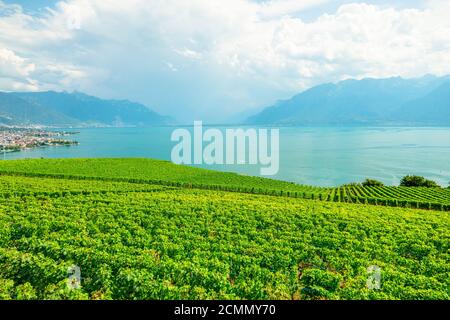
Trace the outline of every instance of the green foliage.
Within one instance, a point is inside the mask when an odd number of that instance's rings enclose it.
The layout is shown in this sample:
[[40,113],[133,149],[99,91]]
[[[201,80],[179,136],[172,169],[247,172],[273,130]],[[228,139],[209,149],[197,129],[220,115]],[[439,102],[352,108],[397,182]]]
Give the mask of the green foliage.
[[374,179],[366,179],[362,184],[363,187],[384,187],[384,184],[381,182]]
[[301,292],[304,296],[311,299],[328,298],[332,298],[335,291],[337,291],[342,280],[342,278],[339,274],[330,272],[330,271],[318,269],[308,269],[303,271],[300,280],[301,285],[303,285]]
[[358,187],[362,185],[359,183],[354,182],[352,183],[348,183],[341,186],[341,188],[345,188],[356,187]]
[[0,278],[0,300],[10,300],[13,298],[14,286],[14,281],[9,279],[4,279]]
[[431,180],[428,180],[423,177],[419,176],[413,176],[409,175],[404,177],[403,177],[400,183],[400,186],[409,187],[418,187],[435,188],[439,188],[440,186],[435,182]]
[[16,287],[16,293],[15,298],[18,300],[33,300],[37,299],[37,295],[35,290],[31,285],[29,282],[25,283]]

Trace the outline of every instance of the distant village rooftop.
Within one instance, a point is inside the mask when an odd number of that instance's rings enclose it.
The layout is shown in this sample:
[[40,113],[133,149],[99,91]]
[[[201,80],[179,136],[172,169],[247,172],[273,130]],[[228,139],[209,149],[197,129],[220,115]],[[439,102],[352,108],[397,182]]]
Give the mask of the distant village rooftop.
[[77,141],[67,140],[61,137],[73,134],[75,133],[73,132],[47,131],[34,129],[22,128],[18,128],[0,127],[0,152],[13,152],[25,149],[49,146],[74,145],[79,143]]

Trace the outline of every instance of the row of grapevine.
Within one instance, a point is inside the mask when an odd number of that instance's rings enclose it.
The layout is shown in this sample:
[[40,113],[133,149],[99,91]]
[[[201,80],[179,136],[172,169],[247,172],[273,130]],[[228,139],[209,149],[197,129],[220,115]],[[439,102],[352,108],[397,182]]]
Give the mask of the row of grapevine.
[[[47,179],[47,181],[63,180],[64,181],[78,180],[83,181],[92,181],[94,187],[96,182],[108,183],[107,188],[103,187],[95,187],[104,189],[104,193],[110,190],[124,190],[128,192],[134,189],[138,191],[146,191],[151,186],[156,186],[156,185],[169,187],[193,189],[200,189],[222,191],[244,193],[267,195],[320,200],[326,200],[328,195],[328,189],[316,187],[296,185],[296,189],[289,190],[270,189],[237,185],[208,184],[198,183],[177,182],[162,180],[128,179],[124,178],[95,177],[71,175],[31,173],[0,172],[0,179],[8,177],[32,178]],[[64,192],[53,191],[55,195],[64,195]],[[14,186],[9,185],[7,195]],[[61,182],[62,186],[67,182]],[[84,193],[89,191],[78,191]],[[0,196],[2,188],[0,186]],[[40,184],[41,187],[46,184]],[[132,187],[133,185],[138,187]]]
[[397,207],[444,211],[450,211],[450,190],[441,189],[396,187],[373,187],[351,186],[346,186],[334,189],[329,195],[328,200],[336,202],[357,203],[375,205],[381,205]]
[[[446,211],[450,211],[450,190],[442,189],[395,187],[376,187],[348,186],[331,189],[297,185],[296,191],[290,190],[270,189],[254,187],[250,187],[243,185],[230,185],[177,182],[161,180],[150,180],[98,177],[52,174],[30,173],[8,173],[2,172],[0,176],[0,197],[8,197],[22,195],[51,195],[55,197],[68,195],[115,192],[150,192],[156,188],[177,188],[198,189],[233,192],[265,195],[349,203],[357,203],[373,205],[383,205],[399,207]],[[82,185],[84,189],[80,188],[79,181],[86,181],[90,183]]]

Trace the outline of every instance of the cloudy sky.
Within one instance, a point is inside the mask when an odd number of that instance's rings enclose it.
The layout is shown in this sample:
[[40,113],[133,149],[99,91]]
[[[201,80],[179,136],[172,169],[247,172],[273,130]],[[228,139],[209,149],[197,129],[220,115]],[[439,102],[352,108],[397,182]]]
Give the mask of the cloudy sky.
[[40,0],[0,0],[0,90],[7,91],[77,90],[105,98],[124,98],[143,103],[159,112],[186,121],[197,119],[207,121],[219,121],[234,114],[270,105],[276,100],[286,98],[316,84],[350,78],[403,76],[416,77],[426,74],[444,75],[450,73],[450,1],[446,0],[228,0],[72,0],[61,1]]

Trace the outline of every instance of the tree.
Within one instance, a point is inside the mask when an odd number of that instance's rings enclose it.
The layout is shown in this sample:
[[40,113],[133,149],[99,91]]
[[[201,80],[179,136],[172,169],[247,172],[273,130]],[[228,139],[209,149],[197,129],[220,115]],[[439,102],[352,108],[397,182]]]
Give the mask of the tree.
[[432,188],[441,187],[434,181],[430,180],[423,178],[425,177],[408,175],[404,177],[403,177],[401,181],[400,186],[411,187],[423,187]]
[[373,179],[366,179],[362,184],[363,187],[383,187],[384,185],[385,184],[377,180]]
[[343,187],[348,187],[348,188],[361,186],[361,184],[360,183],[352,182],[353,183],[348,183],[341,186],[341,187],[345,188]]

